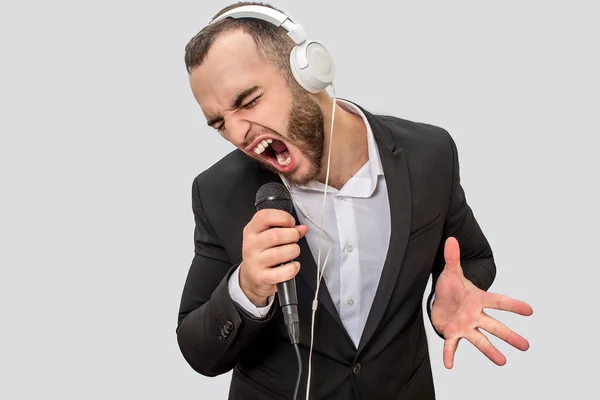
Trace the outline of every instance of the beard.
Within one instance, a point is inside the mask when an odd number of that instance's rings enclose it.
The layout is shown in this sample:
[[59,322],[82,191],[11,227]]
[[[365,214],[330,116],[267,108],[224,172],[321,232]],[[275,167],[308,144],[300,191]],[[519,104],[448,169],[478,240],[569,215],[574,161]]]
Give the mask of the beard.
[[288,116],[286,136],[280,135],[282,141],[287,142],[296,146],[308,161],[308,170],[301,176],[296,176],[292,173],[284,173],[280,172],[274,167],[268,163],[260,162],[265,168],[276,174],[281,174],[290,182],[297,185],[305,185],[320,174],[322,167],[321,163],[324,149],[324,114],[318,103],[305,91],[299,87],[292,87],[292,105],[291,110]]

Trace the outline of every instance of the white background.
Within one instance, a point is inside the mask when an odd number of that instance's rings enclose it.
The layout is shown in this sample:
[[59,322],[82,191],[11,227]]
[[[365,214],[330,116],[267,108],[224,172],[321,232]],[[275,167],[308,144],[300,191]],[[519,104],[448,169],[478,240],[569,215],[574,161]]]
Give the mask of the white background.
[[[175,398],[226,399],[230,375],[207,379],[194,372],[180,355],[175,334],[180,295],[193,252],[193,220],[190,197],[192,178],[234,148],[208,127],[190,92],[183,60],[184,46],[227,1],[4,1],[0,5],[0,311],[3,319],[0,332],[1,399],[170,399]],[[595,1],[413,2],[285,1],[274,2],[303,24],[310,36],[325,43],[337,62],[337,95],[355,101],[370,110],[442,126],[452,134],[459,147],[463,185],[470,203],[495,252],[499,275],[490,290],[528,301],[536,311],[531,318],[493,313],[530,340],[531,349],[524,354],[492,338],[509,360],[504,367],[496,367],[467,342],[461,342],[453,371],[443,369],[442,342],[427,325],[438,399],[592,398],[597,395],[598,325],[598,199],[599,27]]]

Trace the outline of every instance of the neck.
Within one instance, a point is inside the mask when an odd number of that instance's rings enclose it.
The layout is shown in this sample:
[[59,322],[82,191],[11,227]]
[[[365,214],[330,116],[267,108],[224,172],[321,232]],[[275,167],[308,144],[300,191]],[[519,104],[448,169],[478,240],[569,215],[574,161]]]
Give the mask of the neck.
[[324,184],[326,179],[329,148],[331,142],[331,152],[330,171],[328,185],[339,190],[368,160],[368,149],[366,127],[361,117],[345,110],[336,104],[333,134],[331,136],[331,124],[333,100],[325,90],[316,95],[324,114],[325,129],[324,150],[321,162],[321,171],[315,179]]

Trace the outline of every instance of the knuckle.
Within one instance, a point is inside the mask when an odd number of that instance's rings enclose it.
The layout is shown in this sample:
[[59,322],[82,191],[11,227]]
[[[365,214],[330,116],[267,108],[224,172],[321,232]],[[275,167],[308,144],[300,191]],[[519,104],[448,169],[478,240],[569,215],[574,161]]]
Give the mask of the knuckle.
[[256,260],[259,265],[264,266],[270,266],[270,257],[268,253],[267,254],[263,253],[261,253],[257,255]]
[[277,222],[279,225],[284,226],[290,226],[291,219],[291,215],[287,212],[282,210],[272,210],[275,211],[273,217]]
[[262,224],[263,223],[269,219],[269,214],[268,209],[263,209],[256,212],[253,218],[254,221]]
[[280,210],[268,208],[267,208],[260,211],[261,213],[262,218],[266,219],[267,220],[271,220],[277,216]]
[[268,237],[270,242],[275,243],[279,243],[282,239],[282,233],[280,229],[270,229],[269,231],[269,235]]
[[270,226],[288,226],[290,223],[290,214],[282,210],[274,209],[262,209],[255,214],[255,218],[257,218],[263,223]]

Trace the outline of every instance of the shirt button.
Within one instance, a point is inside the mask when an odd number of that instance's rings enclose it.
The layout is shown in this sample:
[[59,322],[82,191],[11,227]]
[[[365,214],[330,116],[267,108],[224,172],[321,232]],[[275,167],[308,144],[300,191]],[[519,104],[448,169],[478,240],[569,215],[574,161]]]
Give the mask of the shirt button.
[[349,299],[347,302],[348,306],[352,306],[354,305],[354,301],[353,299]]
[[359,375],[362,367],[360,363],[356,363],[353,368],[353,371],[354,375]]
[[347,247],[347,251],[350,252],[354,251],[353,250],[353,249],[352,245],[348,245]]

